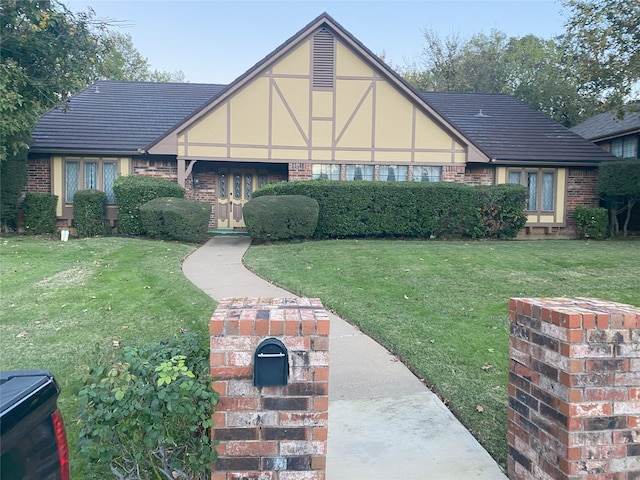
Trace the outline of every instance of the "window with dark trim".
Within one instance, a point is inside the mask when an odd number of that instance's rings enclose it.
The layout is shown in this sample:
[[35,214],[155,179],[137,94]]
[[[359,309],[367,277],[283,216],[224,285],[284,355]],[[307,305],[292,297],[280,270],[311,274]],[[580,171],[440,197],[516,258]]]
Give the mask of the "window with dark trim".
[[422,182],[437,182],[441,181],[442,167],[438,166],[413,166],[413,181]]
[[312,179],[319,179],[340,180],[340,165],[332,164],[312,164]]
[[359,180],[372,181],[374,178],[374,165],[346,165],[345,178],[347,181],[354,180]]

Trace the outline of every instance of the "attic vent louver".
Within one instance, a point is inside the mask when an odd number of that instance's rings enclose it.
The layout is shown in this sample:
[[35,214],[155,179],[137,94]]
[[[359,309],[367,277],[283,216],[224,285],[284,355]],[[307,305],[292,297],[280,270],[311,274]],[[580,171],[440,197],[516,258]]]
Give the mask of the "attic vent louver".
[[334,62],[335,54],[334,37],[327,29],[323,28],[315,34],[313,38],[313,88],[324,89],[333,89],[334,85]]

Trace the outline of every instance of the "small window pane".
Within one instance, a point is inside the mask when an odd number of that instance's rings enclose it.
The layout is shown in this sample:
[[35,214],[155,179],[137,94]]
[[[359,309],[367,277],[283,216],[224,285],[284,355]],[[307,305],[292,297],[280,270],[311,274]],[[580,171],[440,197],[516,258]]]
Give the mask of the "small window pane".
[[236,199],[238,199],[242,198],[242,176],[239,174],[235,174],[234,177],[234,195]]
[[85,162],[84,167],[84,189],[97,189],[98,164],[94,162]]
[[373,180],[374,172],[374,165],[346,165],[346,180],[362,180],[369,181]]
[[509,174],[508,183],[515,184],[520,184],[521,182],[521,172],[514,171],[510,171]]
[[219,176],[219,190],[220,190],[219,194],[220,198],[226,198],[227,196],[227,178],[225,173],[221,173]]
[[532,211],[537,211],[538,201],[537,203],[538,189],[537,183],[538,177],[538,173],[527,172],[527,185],[529,196],[527,210]]
[[313,164],[312,169],[312,179],[319,179],[340,180],[340,165],[317,164]]
[[116,179],[117,173],[117,167],[116,163],[103,163],[103,181],[104,191],[107,196],[107,203],[111,204],[115,204],[115,196],[113,190],[113,186]]
[[250,199],[251,199],[252,194],[253,176],[250,174],[246,174],[245,177],[245,199],[249,200]]
[[74,194],[78,190],[79,170],[79,162],[66,162],[65,167],[65,199],[66,203],[72,203]]
[[543,180],[542,191],[542,211],[549,212],[554,210],[554,174],[551,172],[544,172],[542,180]]
[[408,166],[381,165],[380,168],[380,181],[407,181],[408,175]]
[[424,182],[437,182],[441,180],[441,167],[423,166],[414,166],[413,171],[413,181]]

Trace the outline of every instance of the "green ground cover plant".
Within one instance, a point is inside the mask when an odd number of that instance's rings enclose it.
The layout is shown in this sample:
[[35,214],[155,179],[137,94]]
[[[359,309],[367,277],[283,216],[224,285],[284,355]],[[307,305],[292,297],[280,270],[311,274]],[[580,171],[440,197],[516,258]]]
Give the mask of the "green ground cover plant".
[[17,236],[0,239],[0,362],[1,370],[44,368],[52,370],[62,387],[60,405],[68,432],[72,465],[72,479],[105,477],[80,474],[76,449],[80,426],[78,422],[78,398],[74,390],[74,380],[81,366],[95,360],[95,352],[121,348],[129,342],[159,341],[185,330],[206,335],[208,331],[208,321],[215,308],[215,302],[185,278],[181,270],[181,261],[196,247],[178,243],[114,237],[81,239],[65,242],[29,237]]
[[333,240],[329,241],[253,246],[244,257],[246,265],[260,275],[298,294],[321,298],[325,306],[356,325],[390,349],[420,378],[433,388],[471,432],[501,465],[506,466],[507,381],[508,369],[508,301],[512,297],[583,296],[640,305],[640,242],[528,241],[505,242]]

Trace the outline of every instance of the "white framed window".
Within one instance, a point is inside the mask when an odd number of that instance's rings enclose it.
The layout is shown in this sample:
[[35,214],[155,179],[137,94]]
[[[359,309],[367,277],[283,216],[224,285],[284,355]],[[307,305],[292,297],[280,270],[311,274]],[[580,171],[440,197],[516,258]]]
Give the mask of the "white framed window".
[[555,211],[556,182],[556,176],[555,172],[551,170],[533,169],[509,169],[507,179],[508,183],[520,184],[526,187],[528,191],[528,198],[526,211],[544,213]]
[[113,190],[113,186],[118,174],[118,166],[117,162],[110,159],[70,159],[65,161],[65,203],[69,204],[73,202],[74,195],[77,190],[86,189],[95,189],[104,191],[107,196],[107,204],[115,204],[115,196]]
[[441,181],[442,170],[442,166],[413,166],[413,181],[424,182],[437,182]]
[[353,180],[359,180],[372,181],[374,178],[374,165],[346,165],[346,180],[350,181]]
[[340,180],[340,165],[330,164],[312,164],[312,179],[319,179]]
[[379,169],[379,181],[408,181],[408,166],[404,165],[381,165]]

